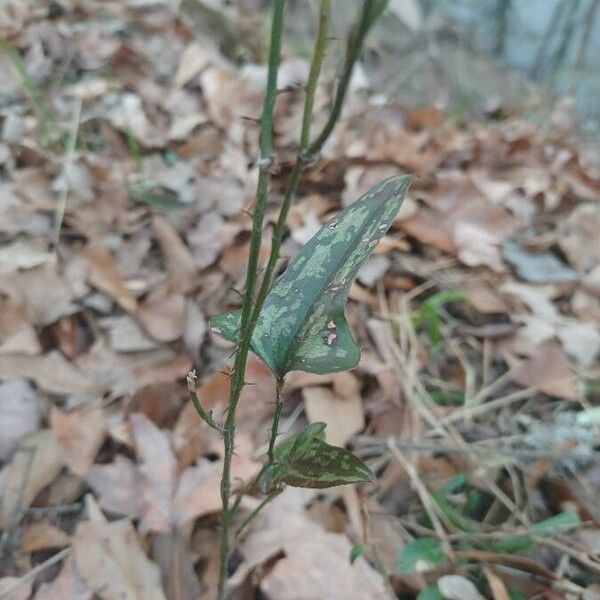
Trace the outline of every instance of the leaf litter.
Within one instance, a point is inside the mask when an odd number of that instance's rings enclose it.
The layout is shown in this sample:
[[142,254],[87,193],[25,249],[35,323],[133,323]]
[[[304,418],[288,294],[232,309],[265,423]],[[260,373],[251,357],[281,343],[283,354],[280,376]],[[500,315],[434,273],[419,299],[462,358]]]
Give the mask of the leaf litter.
[[[246,60],[235,63],[218,49],[232,22],[256,24],[257,15],[229,8],[223,27],[196,37],[203,20],[184,1],[181,20],[159,3],[9,3],[1,31],[20,58],[35,93],[28,95],[7,54],[0,57],[0,236],[0,589],[11,597],[41,600],[106,598],[213,599],[219,513],[220,439],[199,420],[188,400],[185,377],[195,367],[200,399],[219,420],[226,410],[230,345],[209,332],[208,317],[239,307],[256,181],[257,116],[260,111],[266,68],[253,62],[253,34],[238,40]],[[323,376],[293,373],[288,383],[281,435],[299,432],[307,423],[326,422],[327,442],[348,446],[378,474],[377,482],[346,490],[286,490],[240,542],[233,580],[237,599],[251,598],[257,590],[270,599],[416,597],[472,598],[594,593],[599,571],[597,521],[548,537],[532,537],[532,551],[510,554],[494,550],[575,506],[583,520],[596,513],[592,498],[599,493],[596,405],[600,399],[600,253],[600,180],[589,151],[552,124],[542,133],[518,116],[456,126],[451,113],[439,107],[410,108],[362,88],[355,93],[319,164],[305,171],[283,246],[285,264],[330,217],[383,179],[408,171],[416,177],[402,210],[351,288],[347,317],[363,355],[354,372]],[[267,368],[252,357],[240,406],[239,440],[233,468],[236,489],[257,475],[266,444],[275,386]],[[274,138],[281,157],[266,222],[273,223],[288,157],[294,153],[306,63],[290,48],[282,65]],[[417,573],[395,571],[398,555],[431,539],[442,567],[416,555]],[[66,144],[76,99],[82,106],[71,156]],[[316,94],[317,121],[328,114],[326,86]],[[335,40],[327,69],[331,83],[342,42]],[[240,504],[248,512],[260,501],[250,494]],[[390,448],[394,445],[409,457],[399,464]],[[464,297],[449,304],[439,299],[457,291]],[[416,12],[395,5],[414,26]],[[462,550],[473,570],[457,559]],[[55,207],[65,197],[64,217]]]

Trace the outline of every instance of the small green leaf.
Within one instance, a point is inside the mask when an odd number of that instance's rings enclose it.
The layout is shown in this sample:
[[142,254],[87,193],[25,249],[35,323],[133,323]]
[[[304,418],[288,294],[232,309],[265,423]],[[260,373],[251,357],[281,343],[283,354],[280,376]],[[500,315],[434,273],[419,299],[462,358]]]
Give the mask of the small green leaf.
[[282,472],[282,481],[295,487],[318,488],[325,488],[348,484],[357,483],[373,480],[374,476],[371,470],[359,459],[350,452],[342,448],[332,446],[315,437],[301,453],[295,453],[290,456]]
[[364,554],[365,549],[363,545],[364,544],[358,543],[352,546],[349,558],[349,561],[351,565],[360,557]]
[[475,533],[476,529],[473,522],[459,512],[444,495],[439,492],[433,492],[430,494],[448,521],[458,529],[468,533]]
[[569,530],[580,525],[581,521],[578,513],[571,511],[565,511],[540,522],[533,524],[527,534],[507,538],[489,544],[490,549],[497,552],[512,554],[529,550],[533,547],[533,541],[530,536],[537,536],[544,537],[549,536]]
[[538,536],[547,536],[562,533],[567,530],[571,529],[580,525],[581,521],[578,513],[574,511],[564,511],[540,522],[536,523],[531,526],[531,533]]
[[421,569],[422,565],[433,569],[444,561],[444,553],[438,540],[426,537],[415,540],[403,548],[397,558],[396,563],[397,570],[401,573],[414,573]]
[[372,471],[359,459],[347,450],[327,444],[324,440],[325,423],[313,423],[299,433],[292,436],[278,445],[275,450],[275,462],[266,469],[261,480],[261,488],[269,489],[282,483],[286,483],[295,487],[324,488],[353,483],[359,483],[375,479]]
[[443,600],[443,597],[437,585],[432,585],[422,590],[418,595],[416,600]]
[[507,538],[488,544],[484,544],[484,547],[488,548],[493,551],[496,552],[508,554],[514,554],[532,549],[533,543],[529,537],[523,535],[521,536],[515,536]]
[[[328,222],[299,252],[268,294],[256,324],[252,339],[251,348],[269,367],[280,378],[293,369],[322,374],[346,370],[356,366],[360,357],[360,350],[354,341],[344,314],[344,308],[350,288],[360,266],[372,252],[395,218],[410,182],[410,176],[401,175],[384,180]],[[230,341],[237,342],[239,335],[240,311],[214,317],[211,321],[211,329]]]

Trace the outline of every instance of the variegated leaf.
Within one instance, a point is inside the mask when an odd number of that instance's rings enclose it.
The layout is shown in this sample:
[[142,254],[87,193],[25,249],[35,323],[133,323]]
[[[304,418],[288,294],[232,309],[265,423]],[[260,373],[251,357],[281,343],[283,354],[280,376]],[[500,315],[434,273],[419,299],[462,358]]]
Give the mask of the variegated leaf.
[[[252,349],[279,378],[293,369],[322,374],[350,369],[359,362],[360,350],[354,341],[344,314],[344,308],[349,290],[360,266],[372,252],[395,218],[410,182],[410,176],[402,175],[390,178],[376,185],[357,201],[330,220],[303,248],[276,282],[266,298],[252,337]],[[215,317],[211,321],[212,330],[231,341],[237,341],[241,314],[237,311]]]
[[325,423],[313,423],[303,431],[289,438],[276,447],[274,463],[266,468],[261,479],[260,486],[263,491],[267,492],[283,483],[297,487],[316,488],[327,488],[346,484],[359,483],[374,479],[372,471],[359,459],[343,448],[332,446],[324,442]]

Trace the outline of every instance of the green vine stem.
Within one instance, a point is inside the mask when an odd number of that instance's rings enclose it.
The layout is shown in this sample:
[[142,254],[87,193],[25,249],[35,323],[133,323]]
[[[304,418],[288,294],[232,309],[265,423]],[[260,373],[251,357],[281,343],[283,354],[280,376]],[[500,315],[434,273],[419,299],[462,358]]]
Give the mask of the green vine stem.
[[202,406],[198,397],[196,387],[196,381],[197,377],[195,369],[189,372],[187,376],[187,383],[190,394],[190,399],[196,411],[208,426],[222,434],[222,428],[214,421],[211,411],[206,411]]
[[[304,168],[321,150],[339,118],[354,66],[367,33],[389,0],[365,0],[359,21],[350,35],[341,76],[334,97],[328,120],[317,138],[310,144],[310,127],[317,83],[325,53],[332,0],[321,0],[317,35],[306,90],[299,152],[285,189],[283,202],[273,234],[270,254],[261,285],[254,300],[254,290],[257,276],[258,260],[268,195],[272,162],[273,110],[277,92],[276,84],[281,52],[281,41],[285,0],[273,0],[267,82],[264,104],[260,120],[260,145],[259,172],[240,325],[240,336],[231,377],[231,384],[225,424],[221,427],[214,422],[212,415],[203,409],[193,389],[192,401],[201,418],[211,427],[222,433],[224,442],[224,453],[221,486],[222,514],[220,538],[220,555],[218,600],[225,600],[228,560],[230,555],[232,538],[231,532],[232,520],[240,498],[231,506],[231,465],[234,449],[236,409],[245,380],[246,364],[255,325],[271,285],[275,266],[278,259],[288,213]],[[274,451],[283,404],[282,392],[283,380],[277,381],[277,402],[269,446],[269,465],[273,461]],[[243,522],[239,533],[276,494],[269,494]]]
[[231,465],[234,449],[236,409],[244,383],[246,365],[253,329],[252,319],[253,299],[266,205],[267,201],[272,159],[273,111],[277,92],[276,85],[280,58],[285,0],[274,0],[273,4],[267,80],[265,99],[260,120],[260,145],[259,174],[245,286],[242,308],[239,345],[237,349],[231,381],[227,417],[223,428],[224,450],[223,467],[220,490],[223,510],[221,523],[220,542],[220,559],[218,593],[219,600],[224,600],[227,577],[227,568],[230,552],[232,512],[230,508],[231,484]]

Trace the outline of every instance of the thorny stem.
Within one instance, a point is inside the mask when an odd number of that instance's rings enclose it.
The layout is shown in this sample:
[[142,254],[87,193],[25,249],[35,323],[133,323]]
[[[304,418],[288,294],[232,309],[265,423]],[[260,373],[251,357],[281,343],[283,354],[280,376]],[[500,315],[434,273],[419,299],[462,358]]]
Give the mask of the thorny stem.
[[240,341],[234,364],[230,390],[227,417],[223,428],[224,448],[224,458],[220,492],[223,510],[220,537],[220,558],[218,592],[218,600],[224,600],[228,561],[230,553],[230,528],[233,514],[230,508],[231,484],[231,464],[234,451],[235,421],[237,404],[244,384],[246,365],[253,330],[252,315],[254,289],[270,178],[269,170],[272,152],[273,110],[277,92],[276,87],[278,67],[280,62],[282,29],[285,0],[274,0],[272,12],[271,31],[266,92],[260,123],[260,167],[249,253],[240,327]]
[[205,423],[220,433],[222,433],[222,428],[214,420],[212,416],[212,411],[206,411],[201,403],[197,393],[196,382],[197,377],[196,370],[192,369],[188,373],[186,377],[187,385],[190,395],[190,399],[196,411]]
[[[227,418],[222,430],[225,448],[221,486],[221,495],[223,510],[220,543],[220,561],[218,599],[224,600],[228,558],[230,553],[230,531],[234,510],[239,502],[230,507],[231,487],[231,464],[234,446],[236,408],[244,383],[246,362],[255,325],[271,285],[274,269],[278,258],[288,213],[299,182],[301,172],[312,158],[320,152],[339,117],[352,72],[366,34],[387,3],[387,0],[365,0],[359,22],[350,36],[342,72],[328,120],[319,136],[309,145],[310,125],[317,82],[324,57],[331,5],[331,0],[321,0],[319,27],[307,86],[303,117],[300,150],[286,186],[283,202],[274,231],[269,258],[260,289],[253,302],[253,295],[270,178],[269,169],[272,159],[272,138],[273,110],[276,94],[276,79],[280,58],[281,38],[285,0],[274,0],[273,7],[266,96],[260,121],[260,168],[253,222],[245,288],[242,308],[239,345],[237,350],[231,382]],[[278,386],[278,402],[269,445],[269,464],[272,460],[282,404],[280,391]],[[248,523],[277,494],[270,494],[247,518]]]

